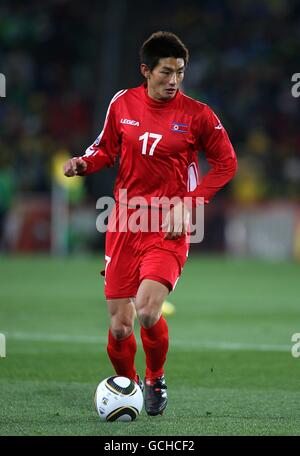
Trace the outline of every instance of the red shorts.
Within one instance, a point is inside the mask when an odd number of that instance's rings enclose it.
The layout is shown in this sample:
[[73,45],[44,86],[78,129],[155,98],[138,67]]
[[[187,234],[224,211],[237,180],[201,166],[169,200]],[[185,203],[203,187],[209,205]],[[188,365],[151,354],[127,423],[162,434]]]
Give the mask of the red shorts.
[[[105,273],[105,295],[107,299],[113,299],[135,297],[140,284],[145,279],[149,279],[157,281],[165,285],[170,291],[174,289],[180,276],[188,255],[189,249],[189,236],[183,236],[174,240],[168,240],[164,239],[165,234],[161,231],[155,232],[147,232],[139,231],[134,233],[129,230],[121,233],[119,228],[117,232],[111,232],[111,220],[114,218],[111,216],[108,226],[108,230],[106,234],[105,258],[106,262]],[[127,220],[136,209],[127,209],[128,215]]]

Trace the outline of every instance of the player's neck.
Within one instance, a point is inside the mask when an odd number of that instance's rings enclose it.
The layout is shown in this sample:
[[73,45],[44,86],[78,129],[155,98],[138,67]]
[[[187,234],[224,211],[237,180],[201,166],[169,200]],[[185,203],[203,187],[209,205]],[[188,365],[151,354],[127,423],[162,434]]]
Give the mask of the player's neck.
[[147,93],[149,97],[150,98],[156,102],[163,103],[167,101],[169,101],[173,98],[168,99],[168,100],[160,98],[159,94],[157,94],[150,88],[152,87],[147,86]]

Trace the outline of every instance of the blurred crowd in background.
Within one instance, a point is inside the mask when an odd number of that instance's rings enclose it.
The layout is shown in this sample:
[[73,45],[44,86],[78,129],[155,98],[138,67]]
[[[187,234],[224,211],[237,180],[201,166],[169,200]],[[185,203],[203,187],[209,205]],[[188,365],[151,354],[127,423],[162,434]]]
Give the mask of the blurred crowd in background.
[[[210,105],[221,119],[228,132],[239,159],[239,171],[235,179],[218,197],[219,209],[215,209],[211,228],[207,231],[215,248],[220,247],[220,228],[224,223],[223,209],[230,204],[250,205],[277,199],[299,203],[300,175],[300,99],[292,96],[292,75],[300,71],[300,4],[297,0],[186,1],[172,0],[144,2],[133,0],[98,1],[54,0],[41,2],[34,1],[18,2],[2,1],[0,5],[0,72],[6,76],[6,98],[0,98],[0,246],[7,248],[3,239],[8,214],[28,195],[38,195],[44,203],[51,193],[53,177],[53,158],[60,154],[81,155],[100,132],[109,100],[118,89],[140,85],[138,52],[141,44],[153,31],[168,30],[179,35],[190,50],[190,59],[184,83],[184,91],[189,95]],[[71,198],[72,207],[82,207],[90,204],[95,208],[95,200],[104,194],[111,194],[116,169],[89,176]],[[201,170],[206,171],[205,161],[200,159]]]

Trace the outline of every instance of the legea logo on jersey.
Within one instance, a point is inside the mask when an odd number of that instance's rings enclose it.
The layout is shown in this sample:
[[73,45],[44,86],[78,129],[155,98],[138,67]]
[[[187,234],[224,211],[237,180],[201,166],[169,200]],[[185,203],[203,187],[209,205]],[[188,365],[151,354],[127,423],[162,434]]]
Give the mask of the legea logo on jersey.
[[120,122],[120,123],[134,126],[139,126],[139,122],[134,120],[127,119],[123,119],[123,117]]
[[182,123],[173,122],[171,127],[171,131],[173,132],[180,133],[188,133],[188,124]]

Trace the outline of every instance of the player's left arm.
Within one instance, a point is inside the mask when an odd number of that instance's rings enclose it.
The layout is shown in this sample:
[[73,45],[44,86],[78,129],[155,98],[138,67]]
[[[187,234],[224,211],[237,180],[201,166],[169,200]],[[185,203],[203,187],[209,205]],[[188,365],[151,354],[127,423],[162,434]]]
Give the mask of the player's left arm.
[[211,167],[210,171],[204,176],[200,184],[193,191],[185,193],[187,197],[193,197],[194,202],[196,197],[203,197],[205,203],[210,202],[214,195],[232,179],[237,170],[237,160],[236,155],[227,133],[220,121],[211,108],[205,105],[200,126],[199,127],[199,134],[200,144],[205,152],[207,160]]

